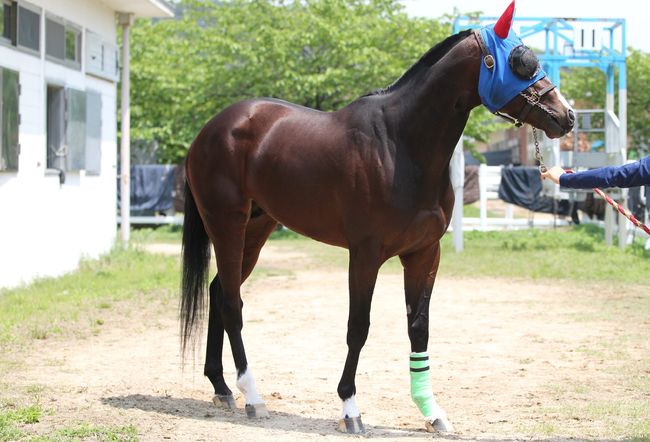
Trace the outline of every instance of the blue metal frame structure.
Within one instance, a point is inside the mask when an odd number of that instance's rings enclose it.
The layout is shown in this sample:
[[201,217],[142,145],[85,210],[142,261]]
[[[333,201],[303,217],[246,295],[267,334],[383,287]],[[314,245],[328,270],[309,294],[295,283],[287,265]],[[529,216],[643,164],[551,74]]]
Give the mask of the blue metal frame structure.
[[[623,164],[626,160],[627,142],[627,97],[626,64],[626,19],[616,18],[561,18],[539,17],[513,17],[513,28],[521,39],[536,52],[542,66],[553,83],[560,88],[560,73],[563,68],[575,68],[596,67],[606,74],[606,101],[604,109],[596,110],[605,114],[605,152],[572,153],[572,156],[562,156],[558,140],[553,140],[546,158],[548,164],[556,164],[566,166],[598,167],[605,165]],[[454,33],[495,23],[499,17],[481,17],[459,16],[453,22]],[[605,234],[607,244],[612,245],[613,211],[607,206]],[[619,219],[619,247],[625,247],[626,221]],[[618,78],[618,116],[615,111],[615,83]],[[552,186],[555,198],[559,196],[560,191],[558,186]],[[455,240],[456,244],[462,244],[462,232]]]
[[[514,17],[513,26],[521,39],[525,42],[538,34],[543,37],[543,48],[539,48],[534,45],[529,45],[536,51],[542,65],[549,77],[556,85],[560,86],[560,70],[564,67],[572,68],[579,67],[598,67],[607,75],[607,93],[614,93],[615,79],[615,69],[619,70],[619,89],[626,89],[626,26],[625,19],[619,18],[560,18],[538,17]],[[466,29],[481,27],[496,22],[499,17],[482,17],[458,16],[453,23],[453,32],[456,33]],[[592,36],[594,40],[597,31],[604,33],[609,38],[603,38],[597,48],[585,48],[584,44],[576,44],[576,31],[593,30]]]

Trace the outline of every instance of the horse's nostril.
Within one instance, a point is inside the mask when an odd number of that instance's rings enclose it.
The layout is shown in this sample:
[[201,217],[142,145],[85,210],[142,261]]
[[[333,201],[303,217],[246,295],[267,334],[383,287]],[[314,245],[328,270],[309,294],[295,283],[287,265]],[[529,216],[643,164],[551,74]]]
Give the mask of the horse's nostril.
[[575,115],[573,111],[574,110],[569,109],[567,112],[567,114],[568,122],[572,128],[575,122]]

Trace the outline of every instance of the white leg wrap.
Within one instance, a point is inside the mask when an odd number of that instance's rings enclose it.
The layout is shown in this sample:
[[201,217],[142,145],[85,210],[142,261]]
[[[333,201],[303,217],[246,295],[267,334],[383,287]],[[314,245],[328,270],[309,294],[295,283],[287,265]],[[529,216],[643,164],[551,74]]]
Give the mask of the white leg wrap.
[[263,404],[264,402],[257,392],[255,385],[254,379],[251,372],[248,367],[245,372],[237,379],[236,384],[238,388],[245,396],[246,404],[254,405],[257,404]]
[[344,401],[343,402],[343,406],[341,416],[342,419],[346,418],[359,417],[360,413],[355,401],[355,397],[354,395]]

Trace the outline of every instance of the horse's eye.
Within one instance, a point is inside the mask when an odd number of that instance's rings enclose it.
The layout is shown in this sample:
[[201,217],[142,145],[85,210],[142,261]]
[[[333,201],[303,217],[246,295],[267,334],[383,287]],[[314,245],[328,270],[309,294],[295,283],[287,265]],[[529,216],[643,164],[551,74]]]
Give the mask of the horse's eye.
[[515,74],[525,79],[532,79],[537,73],[540,67],[538,59],[534,52],[531,49],[524,45],[519,45],[512,50],[508,60],[510,67]]

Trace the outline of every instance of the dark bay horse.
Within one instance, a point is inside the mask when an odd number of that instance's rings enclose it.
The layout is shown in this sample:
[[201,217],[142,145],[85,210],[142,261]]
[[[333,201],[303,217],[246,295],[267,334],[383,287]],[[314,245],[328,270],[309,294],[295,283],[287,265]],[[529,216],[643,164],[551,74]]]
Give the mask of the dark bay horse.
[[[358,99],[336,112],[320,112],[276,99],[255,99],[233,104],[209,121],[197,136],[187,155],[186,209],[183,236],[183,272],[181,310],[181,331],[184,350],[209,298],[209,314],[205,373],[215,388],[214,403],[234,408],[232,393],[223,378],[222,351],[225,330],[228,335],[237,371],[237,386],[245,396],[248,417],[269,416],[263,400],[256,390],[241,335],[243,323],[240,287],[254,268],[261,248],[278,223],[321,242],[349,249],[349,286],[348,353],[337,392],[343,402],[341,431],[362,432],[363,428],[355,401],[355,375],[360,352],[368,336],[371,301],[379,267],[389,258],[398,255],[403,265],[408,335],[411,343],[411,396],[425,418],[428,430],[452,430],[445,414],[433,399],[427,354],[430,299],[440,259],[439,242],[450,222],[454,197],[450,180],[449,160],[472,110],[482,103],[519,124],[526,122],[544,131],[553,139],[571,131],[574,119],[571,109],[540,68],[536,58],[510,30],[512,12],[506,12],[496,25],[453,35],[431,49],[391,86]],[[218,272],[206,291],[211,246],[215,250]]]

